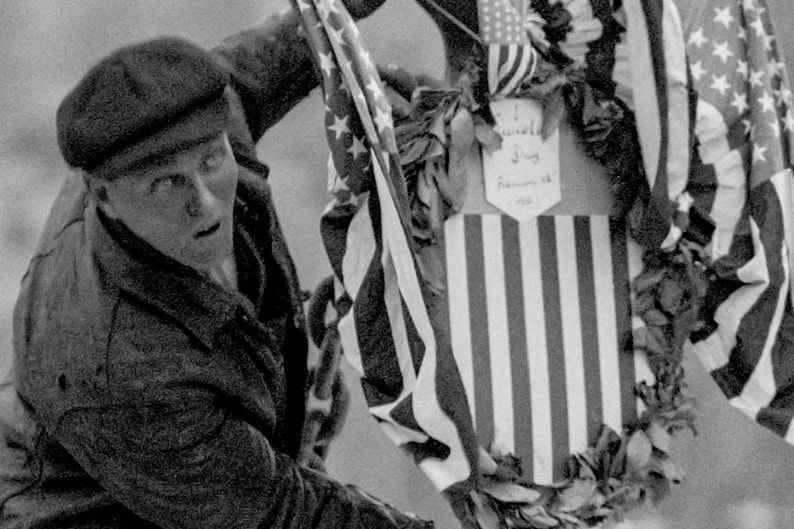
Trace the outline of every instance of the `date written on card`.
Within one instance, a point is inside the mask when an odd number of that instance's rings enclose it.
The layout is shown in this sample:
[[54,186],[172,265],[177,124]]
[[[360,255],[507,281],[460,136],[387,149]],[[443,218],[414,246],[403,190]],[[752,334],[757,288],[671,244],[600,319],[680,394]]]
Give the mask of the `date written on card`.
[[541,133],[543,107],[538,101],[523,99],[505,99],[489,103],[496,122],[495,130],[502,138],[501,148],[491,152],[483,151],[483,168],[486,200],[494,206],[519,221],[529,221],[560,201],[561,197],[559,143],[558,130],[544,140]]

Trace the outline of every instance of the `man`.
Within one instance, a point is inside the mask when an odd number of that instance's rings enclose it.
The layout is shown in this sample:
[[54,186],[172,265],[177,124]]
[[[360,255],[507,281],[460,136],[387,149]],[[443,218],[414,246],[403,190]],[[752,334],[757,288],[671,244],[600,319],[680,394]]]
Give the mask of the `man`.
[[[318,83],[319,75],[292,13],[229,39],[210,53],[177,38],[160,39],[122,48],[98,63],[62,102],[57,117],[59,145],[66,161],[84,175],[67,183],[60,194],[24,281],[15,311],[15,380],[4,420],[0,494],[0,526],[18,528],[403,528],[430,526],[296,463],[305,411],[306,342],[298,281],[277,221],[266,180],[267,169],[253,157],[255,141]],[[355,15],[366,16],[382,2],[351,2]]]

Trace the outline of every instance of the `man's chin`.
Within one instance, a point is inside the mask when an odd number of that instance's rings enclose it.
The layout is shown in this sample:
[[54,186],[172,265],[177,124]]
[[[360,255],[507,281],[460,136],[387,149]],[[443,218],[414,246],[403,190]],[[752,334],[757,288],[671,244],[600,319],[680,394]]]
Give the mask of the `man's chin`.
[[223,244],[213,248],[197,249],[188,252],[184,259],[182,259],[183,263],[202,272],[205,272],[222,264],[226,259],[232,255],[232,244]]

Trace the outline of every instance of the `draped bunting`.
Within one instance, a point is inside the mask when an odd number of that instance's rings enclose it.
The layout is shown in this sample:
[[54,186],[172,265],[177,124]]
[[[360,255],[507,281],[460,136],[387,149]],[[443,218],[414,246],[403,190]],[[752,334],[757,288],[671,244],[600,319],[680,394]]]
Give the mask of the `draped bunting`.
[[731,403],[784,438],[794,443],[794,400],[792,343],[794,330],[791,298],[792,198],[791,153],[794,124],[790,86],[764,0],[709,0],[698,5],[688,25],[689,33],[685,36],[671,1],[641,2],[634,0],[624,2],[627,29],[622,53],[631,67],[632,77],[616,77],[617,82],[631,82],[629,105],[635,110],[651,197],[641,233],[648,247],[672,245],[681,237],[704,246],[714,272],[701,313],[703,326],[693,334],[685,347],[700,359]]
[[[477,446],[471,412],[482,442],[506,438],[507,452],[519,453],[533,479],[550,482],[560,477],[557,467],[568,452],[586,448],[599,421],[619,430],[630,421],[628,386],[642,378],[635,356],[633,375],[618,362],[620,404],[591,390],[594,384],[607,387],[608,374],[600,370],[607,357],[576,365],[576,380],[548,371],[565,385],[564,397],[536,399],[535,387],[511,383],[539,360],[544,367],[574,339],[562,333],[539,353],[526,352],[548,328],[510,327],[510,321],[484,320],[495,299],[505,320],[511,320],[507,305],[516,290],[506,287],[509,274],[529,272],[522,266],[498,264],[503,275],[484,274],[486,263],[508,253],[518,260],[551,252],[541,244],[524,249],[523,243],[470,235],[489,226],[490,220],[455,217],[448,221],[448,243],[460,243],[465,260],[448,259],[451,311],[466,306],[465,319],[482,327],[462,341],[453,320],[452,352],[444,318],[423,285],[412,250],[409,208],[385,93],[354,24],[337,0],[301,0],[296,3],[323,71],[332,201],[323,216],[321,232],[340,289],[339,304],[344,313],[339,326],[345,354],[362,374],[364,392],[371,411],[397,445],[408,451],[440,491],[468,482],[477,471]],[[794,116],[789,85],[764,0],[705,0],[697,7],[685,33],[673,0],[624,0],[610,16],[618,29],[613,61],[608,61],[614,93],[633,112],[646,188],[635,235],[644,250],[674,250],[683,243],[701,246],[711,278],[699,316],[702,324],[684,346],[702,361],[731,403],[790,442],[794,442],[794,307],[790,275],[794,237],[791,162]],[[479,0],[481,29],[489,49],[487,69],[491,97],[509,97],[531,80],[543,53],[564,53],[566,64],[587,68],[588,43],[602,36],[604,2],[581,0],[534,3]],[[567,33],[545,42],[537,37],[537,14],[528,6],[541,5],[567,12]],[[614,354],[633,352],[630,344],[620,341],[616,323],[579,318],[578,340],[584,343],[588,332],[616,336]],[[571,249],[571,259],[583,262],[575,233],[590,220],[540,220],[534,236],[540,241],[548,222],[562,222],[574,236],[554,241]],[[541,268],[579,284],[596,270],[573,272],[562,267]],[[473,282],[462,267],[481,264],[481,296],[471,298]],[[501,225],[492,232],[502,237],[531,229],[524,225]],[[605,245],[590,241],[592,253],[620,260]],[[597,285],[609,284],[617,293],[626,275],[615,273]],[[629,306],[624,292],[610,301],[613,307]],[[550,397],[555,381],[535,379]],[[506,397],[510,410],[493,405],[496,394]],[[587,414],[599,400],[604,413],[598,418]],[[543,276],[535,285],[541,293],[552,279]],[[536,316],[554,319],[542,302]],[[502,299],[488,293],[488,284],[502,292]],[[520,296],[526,308],[536,293]],[[560,321],[569,317],[556,301]],[[557,439],[568,436],[562,453]],[[572,443],[571,432],[585,432]],[[467,249],[479,245],[476,257]],[[583,404],[562,407],[559,402]]]
[[670,247],[681,237],[682,227],[674,213],[679,207],[686,213],[690,205],[690,197],[685,190],[689,167],[689,94],[687,80],[687,66],[681,22],[675,4],[670,0],[649,1],[629,0],[623,3],[627,22],[625,37],[631,74],[630,89],[642,154],[642,158],[650,192],[650,196],[638,235],[642,244],[647,248]]
[[338,328],[346,358],[360,371],[365,396],[371,412],[394,442],[411,454],[439,491],[467,481],[474,474],[477,450],[458,372],[442,332],[438,340],[425,301],[425,294],[412,248],[408,199],[397,153],[390,109],[379,77],[352,18],[339,0],[301,0],[296,4],[322,70],[326,109],[326,132],[331,154],[329,162],[329,185],[334,197],[323,215],[321,231],[329,258],[341,291],[338,305],[342,313]]
[[764,0],[723,1],[705,1],[690,26],[687,45],[692,85],[696,94],[695,147],[688,185],[694,198],[693,209],[714,222],[710,237],[698,234],[710,253],[717,274],[709,290],[703,316],[705,327],[691,337],[691,349],[701,360],[732,404],[793,444],[794,392],[794,312],[791,295],[792,237],[794,233],[791,164],[793,120],[790,84],[775,38],[770,15]]

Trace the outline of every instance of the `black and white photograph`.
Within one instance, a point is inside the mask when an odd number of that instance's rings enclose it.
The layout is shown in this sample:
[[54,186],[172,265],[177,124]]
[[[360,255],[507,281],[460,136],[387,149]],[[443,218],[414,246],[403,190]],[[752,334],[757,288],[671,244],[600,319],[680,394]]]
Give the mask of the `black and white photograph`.
[[794,94],[794,8],[785,0],[207,0],[4,0],[0,29],[0,529],[776,529],[794,526]]

